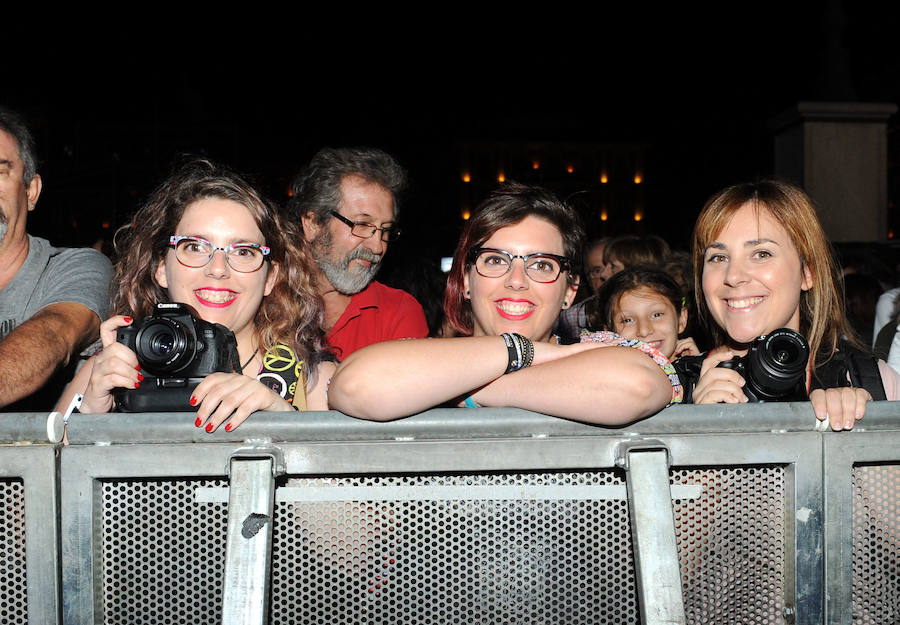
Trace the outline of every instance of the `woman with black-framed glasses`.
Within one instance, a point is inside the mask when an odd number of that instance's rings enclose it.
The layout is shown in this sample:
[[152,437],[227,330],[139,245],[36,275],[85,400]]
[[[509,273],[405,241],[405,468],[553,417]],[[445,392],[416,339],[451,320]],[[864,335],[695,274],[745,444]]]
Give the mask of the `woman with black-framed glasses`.
[[467,223],[456,250],[445,296],[445,312],[461,338],[404,340],[376,344],[352,353],[338,368],[329,389],[329,405],[352,416],[385,421],[446,404],[463,407],[510,406],[591,422],[621,424],[649,415],[680,398],[680,387],[667,361],[648,346],[618,347],[618,339],[559,346],[551,331],[561,309],[571,304],[578,286],[578,260],[584,233],[573,211],[544,189],[509,183],[492,193]]
[[[134,350],[117,339],[117,332],[154,313],[158,304],[187,304],[202,321],[223,326],[232,332],[238,367],[206,375],[191,392],[185,391],[183,411],[191,411],[190,422],[212,433],[222,424],[227,432],[239,426],[252,412],[327,408],[325,386],[335,367],[321,331],[322,305],[312,284],[313,266],[296,225],[280,217],[278,210],[236,173],[206,160],[194,158],[177,169],[154,192],[116,236],[117,261],[111,310],[117,313],[101,325],[102,350],[80,370],[57,407],[64,409],[73,394],[84,393],[81,411],[99,413],[113,411],[118,389],[138,389],[146,379]],[[153,388],[145,396],[152,403]],[[158,346],[158,350],[171,349],[167,344]],[[158,379],[147,377],[148,385]]]

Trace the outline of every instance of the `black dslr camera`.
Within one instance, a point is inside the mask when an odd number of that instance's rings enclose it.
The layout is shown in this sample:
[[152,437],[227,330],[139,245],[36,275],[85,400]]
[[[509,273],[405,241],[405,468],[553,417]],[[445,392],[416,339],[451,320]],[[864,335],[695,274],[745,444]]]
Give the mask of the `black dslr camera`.
[[737,370],[746,381],[743,390],[748,399],[753,402],[778,401],[806,401],[808,397],[805,386],[805,376],[809,353],[808,343],[802,335],[788,328],[780,328],[767,335],[760,336],[751,343],[748,353],[742,357],[736,357],[717,366]]
[[158,303],[153,315],[118,330],[116,340],[134,351],[145,377],[138,389],[115,389],[114,394],[119,410],[130,412],[151,412],[194,411],[189,402],[195,388],[208,375],[215,372],[241,372],[234,333],[224,326],[203,321],[191,306],[177,303]]

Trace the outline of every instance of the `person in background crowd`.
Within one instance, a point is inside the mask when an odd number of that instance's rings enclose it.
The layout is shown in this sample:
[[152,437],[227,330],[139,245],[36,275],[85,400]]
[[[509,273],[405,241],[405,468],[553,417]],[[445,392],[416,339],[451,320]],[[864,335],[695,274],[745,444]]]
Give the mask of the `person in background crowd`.
[[896,287],[885,291],[881,293],[876,302],[876,308],[873,323],[873,331],[872,344],[874,348],[879,339],[879,333],[887,326],[891,324],[896,317],[894,313],[896,301],[900,295],[900,287]]
[[670,361],[685,355],[696,355],[700,353],[693,339],[683,335],[688,323],[688,312],[678,283],[667,273],[653,266],[639,265],[621,271],[605,282],[598,295],[586,308],[589,330],[593,332],[606,330],[611,331],[626,339],[638,339],[657,349]]
[[76,369],[81,351],[97,339],[101,320],[106,315],[109,283],[112,272],[110,261],[101,253],[88,248],[67,249],[55,248],[47,240],[27,234],[26,223],[30,212],[34,210],[42,189],[42,180],[37,171],[34,139],[20,115],[0,106],[0,408],[7,412],[50,410]]
[[467,222],[454,256],[445,299],[447,315],[462,337],[382,342],[356,351],[342,362],[328,390],[330,406],[351,415],[372,420],[387,420],[410,415],[444,403],[458,407],[511,406],[594,423],[621,424],[655,413],[669,403],[680,400],[680,385],[663,370],[669,363],[654,350],[607,346],[601,342],[559,345],[551,331],[560,309],[568,306],[577,291],[582,229],[573,210],[543,189],[508,182],[489,196]]
[[591,294],[595,295],[605,281],[606,265],[604,258],[606,247],[612,239],[611,237],[605,237],[591,241],[586,247],[584,255],[584,273],[587,278],[590,288]]
[[398,196],[407,184],[406,172],[391,156],[380,150],[369,148],[325,148],[318,152],[294,181],[290,210],[302,225],[303,232],[318,266],[317,287],[325,307],[324,327],[328,342],[341,360],[367,344],[398,338],[420,338],[428,335],[428,328],[422,308],[416,300],[406,292],[388,287],[374,280],[389,245],[399,236],[398,217]]
[[[624,235],[607,242],[604,252],[604,270],[600,276],[603,281],[608,280],[624,268],[636,265],[662,265],[666,260],[669,249],[668,243],[656,235],[639,236],[635,235]],[[581,333],[588,326],[585,310],[596,294],[562,311],[557,322],[555,330],[563,343],[575,343],[579,341]]]

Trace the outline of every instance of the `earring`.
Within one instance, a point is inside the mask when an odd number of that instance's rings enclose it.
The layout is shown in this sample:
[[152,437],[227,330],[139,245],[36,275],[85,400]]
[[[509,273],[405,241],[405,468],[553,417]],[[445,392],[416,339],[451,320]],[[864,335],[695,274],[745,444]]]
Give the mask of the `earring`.
[[569,302],[568,301],[564,301],[562,306],[564,309],[569,307]]
[[464,295],[465,299],[469,299],[470,297],[470,291],[468,290],[466,290]]

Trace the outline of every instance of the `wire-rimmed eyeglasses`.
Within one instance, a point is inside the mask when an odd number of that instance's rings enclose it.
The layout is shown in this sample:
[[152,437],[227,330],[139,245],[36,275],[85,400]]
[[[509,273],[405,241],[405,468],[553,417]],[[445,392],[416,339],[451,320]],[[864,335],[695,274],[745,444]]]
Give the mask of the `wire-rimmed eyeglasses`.
[[330,214],[351,228],[351,233],[359,238],[368,239],[372,237],[376,231],[381,231],[381,240],[384,242],[391,242],[396,241],[399,237],[401,232],[399,228],[393,226],[383,227],[379,228],[373,224],[366,222],[355,222],[332,210]]
[[471,249],[466,260],[473,265],[479,275],[490,278],[497,278],[505,276],[511,269],[514,260],[518,258],[523,260],[526,275],[535,282],[544,283],[554,282],[564,270],[568,271],[571,266],[571,260],[567,257],[548,253],[538,252],[525,255],[515,255],[503,250],[492,248],[479,247]]
[[259,269],[270,252],[270,248],[261,244],[249,243],[230,244],[224,247],[219,247],[201,237],[172,235],[170,239],[170,245],[174,247],[176,258],[183,265],[194,268],[203,267],[209,263],[215,253],[220,250],[224,252],[227,263],[233,270],[244,273],[254,272]]

